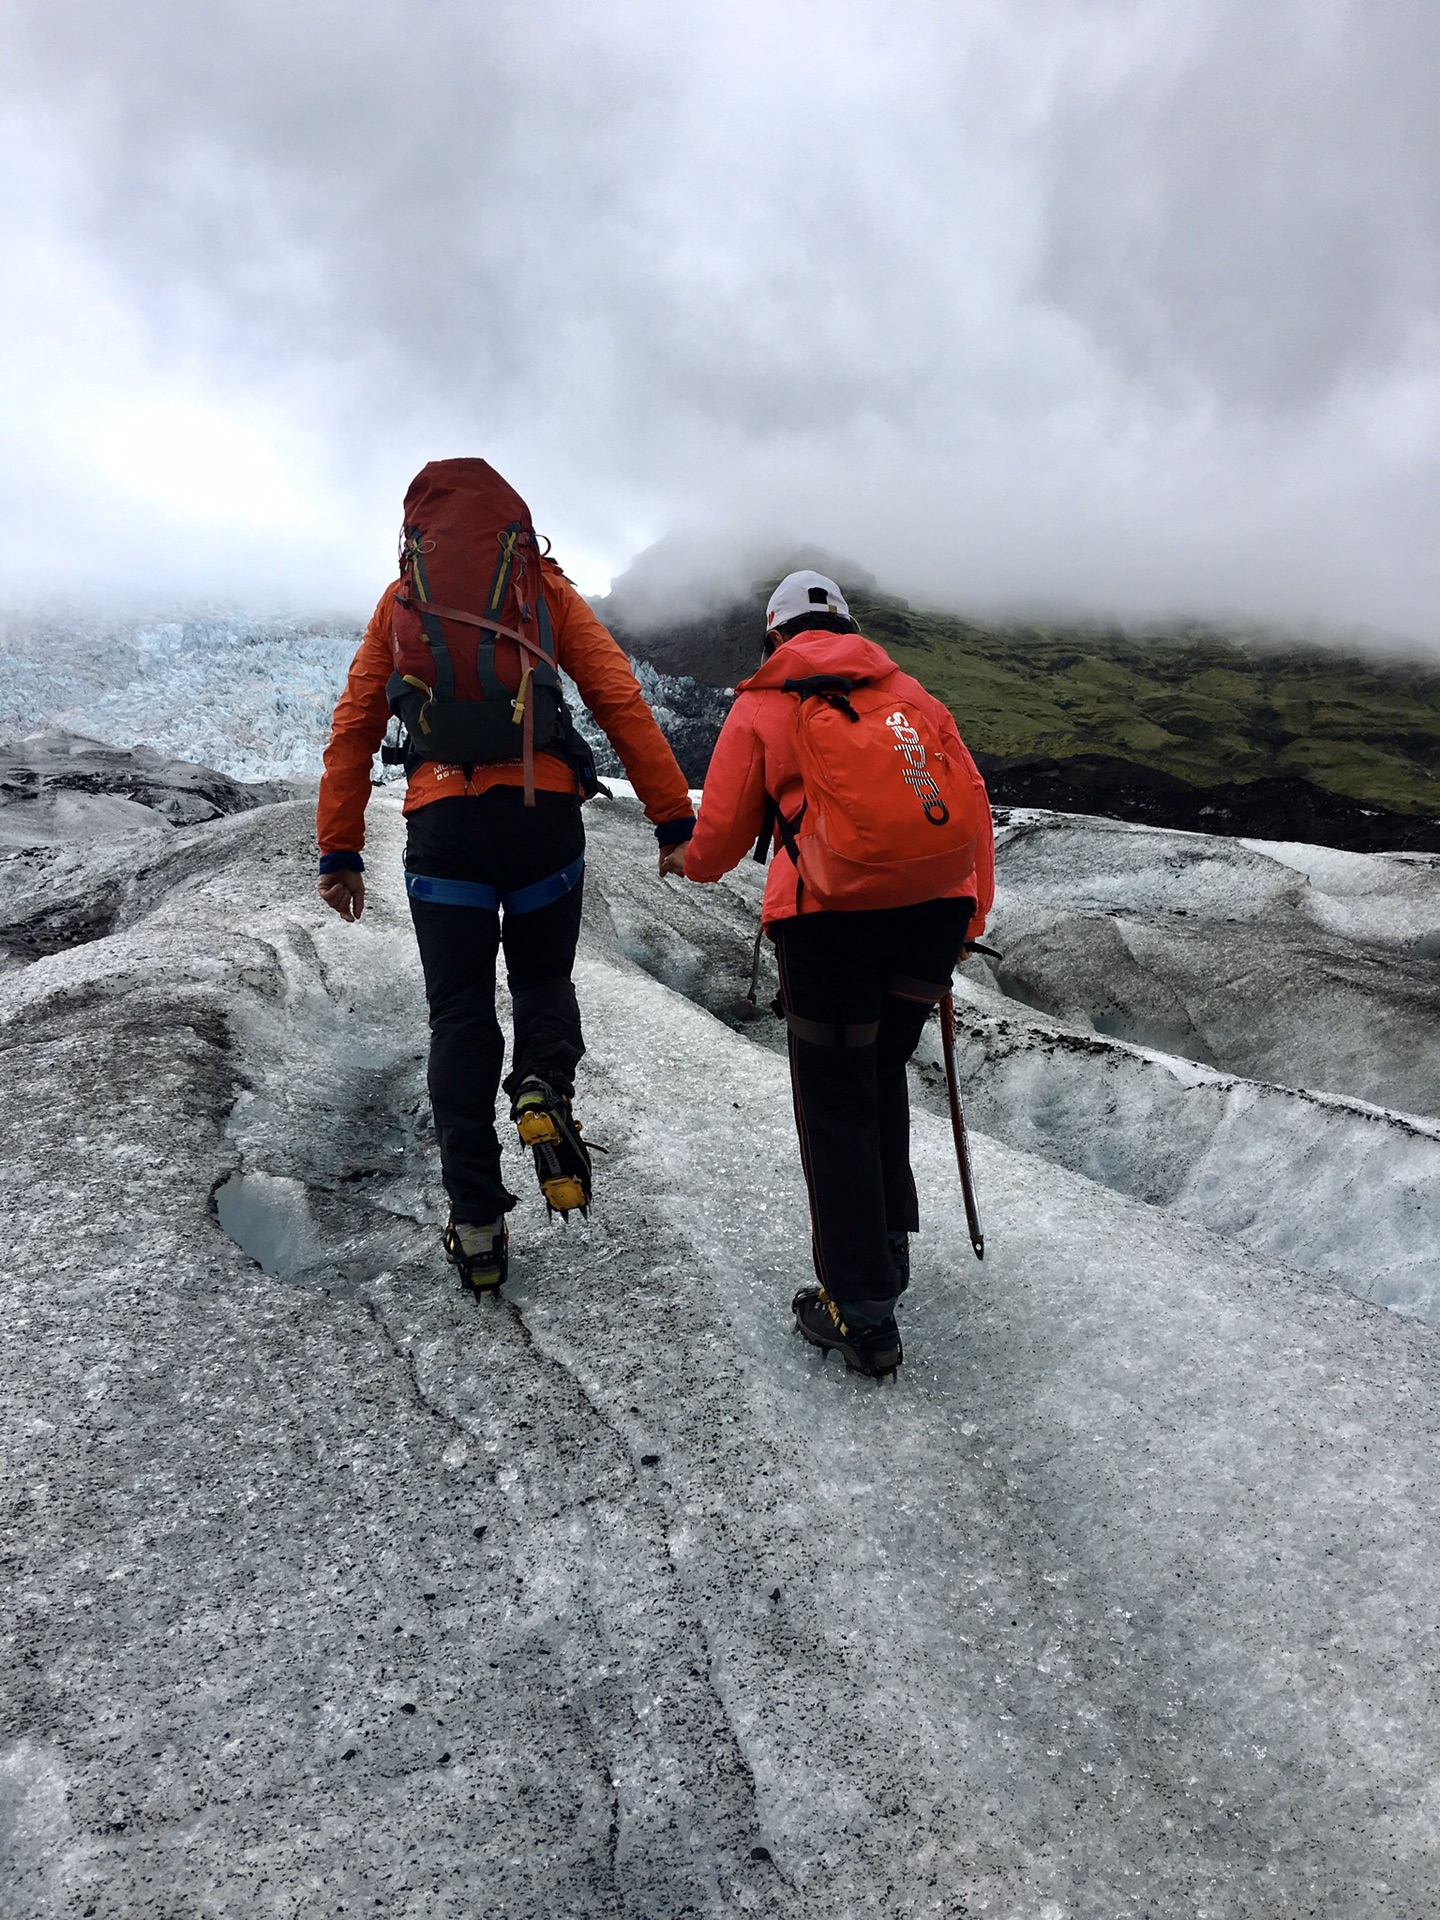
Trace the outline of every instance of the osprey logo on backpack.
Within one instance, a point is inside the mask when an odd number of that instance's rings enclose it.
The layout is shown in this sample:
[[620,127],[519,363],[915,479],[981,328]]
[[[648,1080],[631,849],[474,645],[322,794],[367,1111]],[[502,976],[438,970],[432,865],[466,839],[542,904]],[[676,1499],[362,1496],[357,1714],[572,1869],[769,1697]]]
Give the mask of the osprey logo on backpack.
[[919,732],[908,722],[903,711],[898,710],[886,717],[885,723],[896,735],[895,750],[903,754],[907,763],[903,778],[922,801],[924,817],[934,826],[944,826],[950,819],[949,809],[933,776],[926,768],[926,751]]

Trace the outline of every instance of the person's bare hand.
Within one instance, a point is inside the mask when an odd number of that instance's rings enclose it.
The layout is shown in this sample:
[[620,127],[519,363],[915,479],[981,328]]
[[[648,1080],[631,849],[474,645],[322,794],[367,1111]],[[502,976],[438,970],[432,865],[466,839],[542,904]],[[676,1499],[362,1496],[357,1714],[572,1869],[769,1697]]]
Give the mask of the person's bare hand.
[[684,878],[686,848],[687,842],[680,842],[659,849],[658,872],[660,877],[672,876]]
[[322,875],[318,882],[318,891],[323,901],[343,919],[350,922],[358,921],[364,911],[365,887],[362,873],[352,869],[343,869]]

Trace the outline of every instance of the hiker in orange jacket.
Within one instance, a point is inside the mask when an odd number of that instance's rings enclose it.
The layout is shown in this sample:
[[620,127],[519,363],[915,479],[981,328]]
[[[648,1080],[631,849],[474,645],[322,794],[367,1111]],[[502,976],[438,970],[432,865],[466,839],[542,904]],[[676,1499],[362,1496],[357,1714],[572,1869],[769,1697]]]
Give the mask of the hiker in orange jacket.
[[[503,1181],[493,1112],[505,1051],[494,1003],[496,959],[503,942],[514,1020],[513,1068],[504,1082],[521,1142],[532,1149],[546,1203],[562,1214],[590,1202],[590,1160],[571,1110],[575,1069],[585,1050],[572,973],[581,917],[584,854],[583,801],[595,787],[588,752],[566,726],[555,741],[515,757],[463,765],[412,756],[407,761],[405,880],[424,973],[430,1018],[429,1088],[450,1214],[444,1244],[466,1287],[490,1292],[506,1278],[508,1239],[505,1216],[518,1202]],[[335,712],[319,795],[320,896],[343,920],[356,921],[364,910],[364,818],[373,761],[392,715],[387,687],[400,694],[397,613],[424,606],[424,631],[439,640],[438,652],[488,649],[501,676],[505,638],[510,635],[515,670],[499,712],[535,705],[538,680],[521,674],[525,617],[536,634],[548,619],[555,664],[570,675],[625,766],[664,851],[684,844],[694,826],[687,783],[619,646],[553,560],[539,556],[524,503],[481,461],[432,462],[413,483],[406,502],[406,539],[421,525],[440,525],[442,551],[431,571],[449,559],[452,581],[472,565],[481,584],[457,612],[410,578],[415,554],[430,555],[436,541],[412,545],[402,578],[387,587],[362,638]],[[544,608],[502,586],[486,603],[497,550],[494,536],[473,536],[479,555],[444,553],[446,528],[479,526],[488,511],[502,527],[519,525]],[[503,619],[476,618],[476,605],[497,604]],[[424,691],[434,700],[435,668]]]
[[[841,1351],[852,1370],[880,1377],[892,1373],[904,1357],[893,1308],[909,1281],[909,1235],[919,1230],[917,1193],[910,1166],[907,1067],[928,1016],[947,990],[967,938],[982,931],[994,894],[993,837],[984,785],[947,709],[859,632],[836,583],[804,570],[783,579],[768,602],[764,665],[740,686],[711,759],[693,838],[662,855],[661,870],[701,882],[717,881],[774,830],[775,847],[764,894],[761,924],[776,947],[801,1157],[810,1205],[817,1286],[802,1288],[793,1301],[799,1329],[814,1345]],[[975,829],[930,895],[898,905],[867,905],[863,891],[840,911],[821,902],[803,880],[808,856],[801,824],[808,801],[797,743],[797,705],[810,697],[849,705],[837,690],[879,683],[885,695],[904,780],[924,783],[924,753],[904,744],[922,723],[936,746],[957,816],[967,809]]]

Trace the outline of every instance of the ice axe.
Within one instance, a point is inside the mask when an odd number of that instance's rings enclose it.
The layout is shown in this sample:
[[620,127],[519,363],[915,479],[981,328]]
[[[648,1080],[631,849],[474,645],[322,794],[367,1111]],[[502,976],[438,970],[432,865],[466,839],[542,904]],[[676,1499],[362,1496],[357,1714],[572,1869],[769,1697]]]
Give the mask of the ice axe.
[[977,1259],[984,1260],[984,1237],[976,1198],[966,1125],[961,1102],[955,1054],[955,1018],[953,992],[947,991],[939,1003],[941,1034],[951,1120],[970,1240]]

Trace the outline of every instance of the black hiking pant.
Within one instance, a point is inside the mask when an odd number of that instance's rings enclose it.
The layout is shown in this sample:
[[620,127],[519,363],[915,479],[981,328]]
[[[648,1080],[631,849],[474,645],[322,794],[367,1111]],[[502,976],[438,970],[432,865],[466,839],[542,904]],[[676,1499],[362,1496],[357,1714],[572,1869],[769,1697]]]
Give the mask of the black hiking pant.
[[[501,1178],[501,1152],[494,1121],[505,1043],[495,1007],[497,953],[503,941],[514,1026],[512,1069],[503,1084],[512,1097],[522,1078],[536,1073],[562,1094],[573,1093],[575,1067],[585,1051],[572,975],[582,910],[583,879],[561,898],[528,914],[410,900],[426,985],[431,1035],[428,1082],[445,1186],[454,1219],[485,1226],[517,1204]],[[534,808],[525,808],[520,788],[503,787],[433,802],[407,815],[406,869],[437,878],[481,882],[505,894],[563,870],[584,848],[584,830],[576,797],[539,791]]]
[[939,899],[904,908],[809,914],[776,923],[773,929],[785,1013],[797,1130],[810,1207],[815,1271],[830,1297],[874,1315],[889,1310],[900,1284],[887,1236],[919,1230],[918,1200],[909,1158],[909,1105],[906,1069],[930,1012],[949,987],[975,903],[968,899]]

